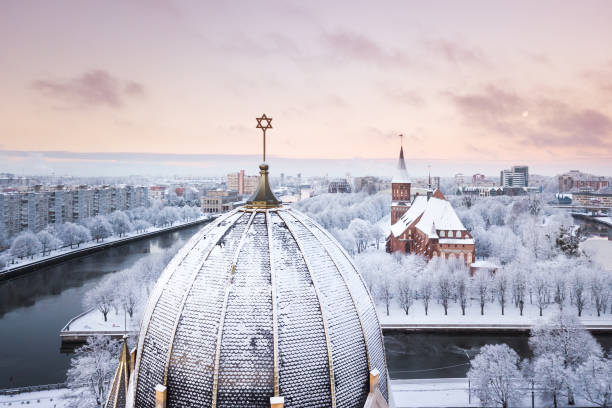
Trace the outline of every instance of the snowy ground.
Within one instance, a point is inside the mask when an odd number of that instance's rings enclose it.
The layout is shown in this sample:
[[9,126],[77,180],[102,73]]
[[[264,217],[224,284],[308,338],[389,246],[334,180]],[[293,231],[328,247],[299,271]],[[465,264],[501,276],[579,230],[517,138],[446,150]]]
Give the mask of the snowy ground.
[[591,255],[595,262],[597,262],[604,268],[608,270],[612,270],[612,242],[606,238],[597,237],[593,237],[588,239],[581,244],[581,249],[585,251],[587,254]]
[[109,333],[113,332],[124,333],[126,322],[128,332],[138,331],[140,322],[137,316],[141,315],[135,312],[132,319],[121,310],[117,313],[113,308],[108,314],[106,323],[102,314],[98,309],[93,309],[77,317],[69,323],[68,327],[61,330],[66,329],[71,332],[102,332]]
[[[448,315],[444,315],[443,307],[434,300],[430,301],[428,316],[425,315],[422,300],[416,301],[411,308],[408,315],[398,306],[392,305],[389,316],[386,315],[386,308],[378,304],[377,309],[381,324],[432,325],[445,325],[454,326],[477,325],[487,326],[502,325],[531,325],[541,319],[545,319],[558,310],[558,306],[554,303],[543,310],[543,317],[539,317],[539,310],[535,304],[530,305],[528,299],[524,309],[524,315],[520,316],[519,310],[512,304],[507,304],[505,308],[505,314],[501,316],[501,308],[497,302],[486,304],[484,316],[480,314],[480,306],[477,299],[473,299],[466,309],[466,315],[462,316],[460,305],[453,303],[449,306]],[[581,320],[584,325],[607,325],[612,326],[612,314],[607,314],[597,317],[593,310],[584,310]],[[572,306],[566,306],[569,310],[576,311]]]
[[55,389],[53,390],[39,391],[24,393],[13,395],[0,395],[0,407],[17,406],[27,405],[28,407],[41,408],[63,408],[68,406],[68,401],[65,397],[68,389]]
[[[472,394],[471,403],[469,401],[468,382],[467,378],[447,378],[444,379],[391,380],[392,392],[396,408],[427,407],[479,407],[481,402]],[[527,388],[523,394],[525,396],[519,404],[513,404],[512,407],[524,408],[531,407],[531,393]],[[552,403],[547,400],[540,399],[540,395],[536,391],[535,398],[535,407],[551,407]],[[577,398],[577,406],[584,407],[594,406]],[[559,407],[566,407],[565,401],[561,397]]]
[[[469,403],[468,382],[466,378],[448,378],[446,379],[391,380],[391,389],[396,408],[429,407],[480,407],[478,399],[473,396],[471,404]],[[37,408],[65,408],[68,404],[66,397],[68,391],[64,389],[30,392],[8,396],[0,395],[0,407],[17,406],[25,406]],[[531,407],[531,395],[527,389],[524,393],[525,397],[521,404],[512,406],[517,407]],[[536,393],[536,407],[547,407],[552,404],[540,400]],[[578,406],[590,406],[583,401],[577,400]],[[561,399],[561,407],[566,406]]]
[[[14,264],[8,264],[4,269],[0,267],[0,273],[5,272],[13,268],[27,265],[32,263],[39,262],[44,260],[63,256],[69,253],[98,246],[106,245],[111,242],[121,241],[124,240],[161,231],[174,229],[185,224],[190,224],[205,219],[209,218],[209,215],[204,215],[197,220],[176,223],[172,226],[168,227],[151,227],[147,229],[147,231],[139,233],[135,232],[127,233],[124,237],[113,236],[106,238],[103,242],[99,242],[92,241],[82,244],[77,248],[66,247],[55,250],[43,257],[43,256],[39,254],[30,259],[31,258],[20,260],[18,258]],[[0,253],[0,255],[8,254],[8,250]]]

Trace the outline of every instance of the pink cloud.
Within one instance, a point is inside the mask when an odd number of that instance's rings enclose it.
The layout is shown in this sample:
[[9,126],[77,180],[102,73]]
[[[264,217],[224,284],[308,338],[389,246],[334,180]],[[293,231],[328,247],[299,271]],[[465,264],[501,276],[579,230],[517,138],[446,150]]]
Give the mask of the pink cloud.
[[47,97],[69,103],[70,104],[82,107],[105,106],[113,108],[118,108],[122,106],[126,97],[139,97],[144,95],[144,86],[138,82],[132,81],[123,81],[111,75],[107,72],[103,70],[93,70],[84,73],[76,78],[68,79],[40,79],[32,81],[31,86],[32,88]]

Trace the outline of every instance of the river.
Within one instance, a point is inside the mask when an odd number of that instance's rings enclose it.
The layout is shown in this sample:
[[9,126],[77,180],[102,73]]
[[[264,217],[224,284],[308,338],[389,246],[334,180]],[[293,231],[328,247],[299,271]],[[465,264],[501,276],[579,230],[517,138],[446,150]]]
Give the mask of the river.
[[[59,330],[73,317],[83,311],[82,296],[103,277],[129,267],[140,258],[172,246],[176,242],[185,242],[202,227],[196,226],[134,242],[44,268],[20,278],[0,283],[0,388],[4,388],[63,382],[70,363],[70,355],[61,353]],[[385,345],[391,378],[427,378],[464,377],[468,369],[466,352],[472,357],[483,345],[493,343],[507,343],[523,357],[529,356],[526,335],[459,334],[405,333],[392,332],[385,335]],[[612,350],[612,336],[597,336],[598,341],[608,350]]]

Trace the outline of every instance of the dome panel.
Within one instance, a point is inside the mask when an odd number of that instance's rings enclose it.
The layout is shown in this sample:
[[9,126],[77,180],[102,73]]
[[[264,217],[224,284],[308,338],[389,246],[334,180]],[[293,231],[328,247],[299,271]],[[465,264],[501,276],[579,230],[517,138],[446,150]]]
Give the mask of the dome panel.
[[256,213],[247,234],[238,259],[228,295],[228,300],[222,330],[222,346],[220,353],[218,391],[218,402],[219,406],[247,407],[260,406],[269,404],[269,398],[273,393],[273,339],[270,264],[265,213]]
[[[280,395],[285,396],[286,405],[298,407],[306,406],[317,407],[332,407],[331,394],[330,375],[327,346],[320,307],[311,278],[297,244],[288,229],[284,221],[275,213],[270,213],[271,226],[271,262],[274,275],[277,300],[278,332],[279,364],[279,383]],[[303,393],[304,389],[309,390],[309,394]]]
[[[334,391],[337,406],[363,406],[367,395],[368,377],[369,371],[364,336],[351,295],[336,265],[326,249],[312,233],[305,223],[300,222],[291,214],[281,215],[299,246],[318,289],[325,317],[325,321],[330,344],[332,359],[332,371],[335,384]],[[355,392],[361,389],[365,392]]]
[[[303,222],[319,240],[330,254],[332,258],[337,264],[343,273],[343,277],[351,293],[364,330],[368,347],[367,346],[370,362],[370,368],[378,368],[382,373],[386,373],[386,363],[383,338],[374,303],[366,287],[365,283],[359,273],[355,273],[356,268],[351,259],[344,249],[338,244],[328,231],[325,230],[308,217],[304,217]],[[381,391],[384,397],[388,399],[387,390],[387,375],[380,375]]]

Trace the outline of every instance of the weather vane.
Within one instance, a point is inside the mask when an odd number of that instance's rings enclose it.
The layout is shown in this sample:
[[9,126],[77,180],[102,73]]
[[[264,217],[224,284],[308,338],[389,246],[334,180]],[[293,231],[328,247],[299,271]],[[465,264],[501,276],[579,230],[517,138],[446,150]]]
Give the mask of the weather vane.
[[273,118],[268,118],[265,113],[260,117],[255,119],[257,120],[257,124],[256,128],[262,129],[263,133],[263,161],[265,164],[266,158],[266,130],[272,128],[271,122]]

